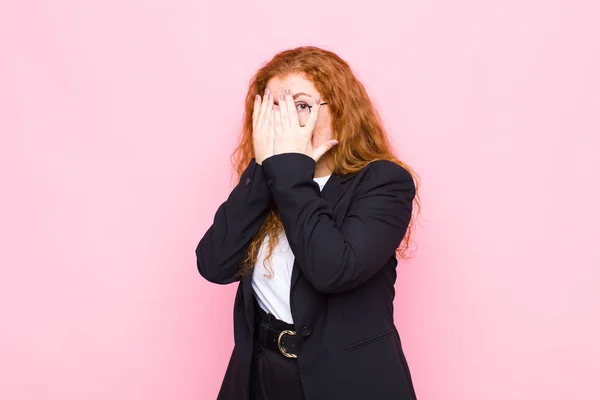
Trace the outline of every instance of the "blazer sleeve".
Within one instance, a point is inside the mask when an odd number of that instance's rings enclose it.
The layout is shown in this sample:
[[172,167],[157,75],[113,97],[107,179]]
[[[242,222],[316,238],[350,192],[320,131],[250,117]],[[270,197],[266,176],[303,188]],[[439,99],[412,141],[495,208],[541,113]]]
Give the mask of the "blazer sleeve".
[[221,284],[227,284],[240,280],[238,274],[243,260],[247,254],[251,241],[264,222],[272,200],[272,196],[266,181],[263,169],[253,158],[242,174],[239,182],[232,191],[225,202],[220,205],[214,217],[213,223],[203,236],[195,250],[199,273],[210,282]]
[[332,218],[332,211],[329,205],[320,195],[319,187],[314,180],[315,162],[311,157],[300,153],[285,153],[268,157],[262,164],[282,220],[285,232],[299,266],[307,279],[316,290],[327,293],[335,293],[349,290],[363,283],[375,275],[394,254],[405,234],[410,221],[415,190],[414,182],[409,172],[393,162],[381,160],[373,162],[367,174],[359,184],[347,214],[340,226],[336,226]]

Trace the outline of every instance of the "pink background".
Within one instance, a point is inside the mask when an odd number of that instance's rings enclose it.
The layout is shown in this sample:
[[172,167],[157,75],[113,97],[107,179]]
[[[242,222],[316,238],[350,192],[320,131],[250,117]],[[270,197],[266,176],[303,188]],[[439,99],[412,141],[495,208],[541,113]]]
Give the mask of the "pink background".
[[3,1],[0,11],[0,180],[3,190],[0,199],[0,399],[215,399],[232,346],[232,306],[235,286],[210,285],[196,272],[194,248],[231,188],[229,156],[237,139],[247,82],[258,67],[278,50],[312,43],[336,51],[352,65],[377,103],[402,158],[422,175],[423,223],[417,233],[418,251],[414,260],[400,264],[395,314],[420,400],[600,399],[600,346],[599,153],[600,141],[600,5],[594,0],[327,1],[259,1],[215,2],[181,0]]

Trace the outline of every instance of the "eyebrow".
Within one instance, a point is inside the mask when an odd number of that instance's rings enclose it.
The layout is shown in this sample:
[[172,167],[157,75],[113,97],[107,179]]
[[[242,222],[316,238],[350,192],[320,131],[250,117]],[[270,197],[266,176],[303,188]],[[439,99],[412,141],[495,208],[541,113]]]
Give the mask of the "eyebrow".
[[[302,96],[312,97],[312,96],[304,92],[298,92],[292,96],[294,100],[298,99],[296,98]],[[274,104],[277,105],[278,105],[278,100],[274,100]]]
[[293,95],[293,97],[294,100],[298,97],[303,95],[308,97],[312,97],[312,96],[308,94],[303,92],[300,92]]

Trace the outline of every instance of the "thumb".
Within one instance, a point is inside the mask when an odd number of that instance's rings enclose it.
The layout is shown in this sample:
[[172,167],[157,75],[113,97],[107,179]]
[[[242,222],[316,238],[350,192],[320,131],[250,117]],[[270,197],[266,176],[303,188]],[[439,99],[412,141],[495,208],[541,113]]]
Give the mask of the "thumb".
[[330,140],[326,142],[317,147],[317,148],[313,149],[313,158],[316,162],[328,151],[340,142],[336,141],[338,140]]

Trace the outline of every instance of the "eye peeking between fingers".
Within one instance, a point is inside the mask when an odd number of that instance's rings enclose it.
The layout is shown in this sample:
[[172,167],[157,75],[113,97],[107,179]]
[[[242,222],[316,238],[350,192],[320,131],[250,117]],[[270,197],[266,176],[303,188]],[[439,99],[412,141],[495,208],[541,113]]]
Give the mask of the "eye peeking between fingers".
[[295,103],[297,112],[309,112],[310,108],[310,107],[307,103],[303,102],[297,102]]

